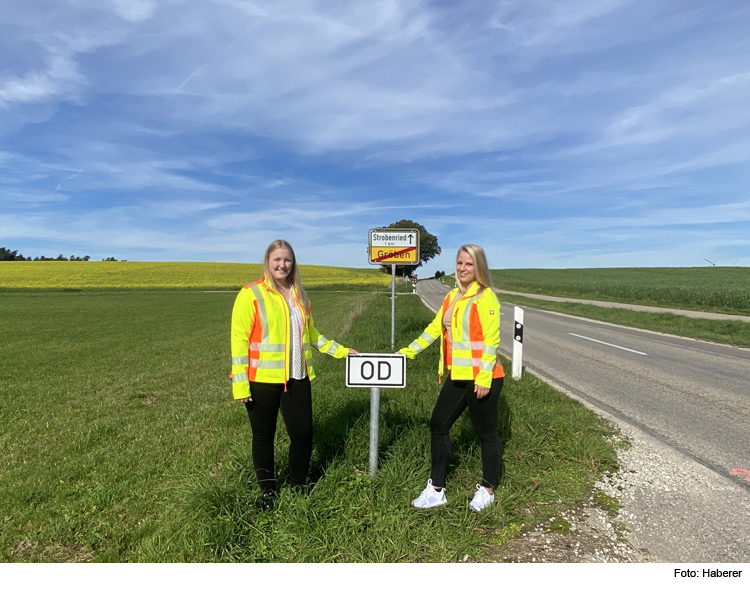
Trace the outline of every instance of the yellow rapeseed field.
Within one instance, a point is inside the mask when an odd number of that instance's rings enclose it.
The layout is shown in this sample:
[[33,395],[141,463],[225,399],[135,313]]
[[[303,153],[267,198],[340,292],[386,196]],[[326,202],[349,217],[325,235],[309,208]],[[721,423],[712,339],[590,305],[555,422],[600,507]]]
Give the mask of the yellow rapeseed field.
[[[0,291],[40,290],[143,289],[183,289],[233,290],[262,277],[262,264],[229,263],[104,261],[100,262],[88,261],[7,261],[0,263]],[[380,273],[377,267],[365,269],[301,265],[300,270],[303,286],[308,289],[342,288],[347,289],[385,289],[389,284],[391,276]]]

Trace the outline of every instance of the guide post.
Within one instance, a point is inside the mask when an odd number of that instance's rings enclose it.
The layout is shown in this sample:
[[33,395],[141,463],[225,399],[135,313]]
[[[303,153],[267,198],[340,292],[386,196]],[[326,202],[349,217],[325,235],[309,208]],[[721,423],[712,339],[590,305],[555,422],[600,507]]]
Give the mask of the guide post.
[[514,309],[514,335],[512,357],[512,378],[515,380],[520,380],[522,376],[523,360],[522,362],[523,350],[523,334],[524,312],[522,308],[515,306]]

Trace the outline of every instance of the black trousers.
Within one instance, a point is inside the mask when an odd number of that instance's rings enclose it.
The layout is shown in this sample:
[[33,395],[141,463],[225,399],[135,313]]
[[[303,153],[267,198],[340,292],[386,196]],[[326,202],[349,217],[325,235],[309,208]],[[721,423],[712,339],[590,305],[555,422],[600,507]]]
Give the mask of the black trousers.
[[305,484],[311,459],[313,429],[311,391],[309,376],[299,380],[288,380],[286,393],[282,384],[250,382],[252,401],[245,403],[252,430],[252,455],[254,467],[261,490],[265,493],[276,491],[276,482],[274,468],[274,442],[279,408],[291,442],[289,450],[289,478],[291,487],[298,487]]
[[474,381],[452,381],[449,376],[444,383],[432,413],[430,424],[431,432],[431,477],[433,486],[445,487],[445,476],[451,452],[451,444],[449,430],[462,413],[468,407],[474,430],[480,440],[483,471],[482,486],[495,488],[502,463],[502,448],[497,429],[499,400],[504,378],[496,378],[492,380],[489,394],[479,400],[474,391]]

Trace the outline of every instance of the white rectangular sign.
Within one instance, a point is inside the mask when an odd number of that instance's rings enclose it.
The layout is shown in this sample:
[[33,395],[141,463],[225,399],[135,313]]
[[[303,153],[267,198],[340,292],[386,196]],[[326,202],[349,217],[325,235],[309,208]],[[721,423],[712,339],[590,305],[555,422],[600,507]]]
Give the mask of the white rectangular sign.
[[419,229],[398,229],[370,229],[368,251],[370,264],[384,264],[417,265],[420,259]]
[[402,247],[417,246],[419,238],[419,231],[410,229],[379,229],[377,230],[370,230],[370,245],[374,247]]
[[405,367],[405,356],[398,354],[359,354],[347,356],[346,361],[346,387],[391,388],[402,388],[406,386]]

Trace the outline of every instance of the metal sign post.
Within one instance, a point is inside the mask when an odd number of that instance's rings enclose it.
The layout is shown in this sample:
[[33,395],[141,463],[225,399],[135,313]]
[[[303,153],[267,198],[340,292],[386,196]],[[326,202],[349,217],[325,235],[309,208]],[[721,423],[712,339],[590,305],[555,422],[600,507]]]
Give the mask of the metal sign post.
[[404,388],[406,383],[405,368],[405,356],[398,354],[359,354],[348,356],[346,364],[346,387],[370,387],[370,439],[369,462],[369,475],[374,477],[377,467],[378,452],[380,392],[381,388]]
[[391,305],[392,316],[391,321],[391,351],[395,350],[395,275],[396,265],[392,263],[392,274],[391,297],[392,300]]
[[380,396],[380,387],[375,387],[370,389],[370,435],[369,458],[369,476],[373,477],[377,469],[379,438],[379,418]]

